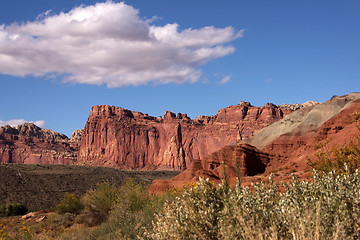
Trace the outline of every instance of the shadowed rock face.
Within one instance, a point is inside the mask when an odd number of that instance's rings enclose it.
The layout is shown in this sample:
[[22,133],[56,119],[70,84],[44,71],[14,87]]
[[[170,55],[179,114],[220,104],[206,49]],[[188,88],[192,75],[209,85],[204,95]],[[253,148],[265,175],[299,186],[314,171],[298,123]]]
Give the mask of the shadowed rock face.
[[78,158],[79,164],[130,169],[154,169],[183,170],[187,168],[194,159],[200,159],[216,151],[225,146],[252,135],[264,127],[282,118],[293,110],[287,107],[283,108],[271,104],[261,107],[254,107],[249,104],[242,103],[219,110],[215,116],[199,116],[194,121],[185,114],[177,114],[167,111],[163,118],[157,118],[138,112],[134,112],[118,107],[104,105],[92,107],[90,115],[83,131]]
[[0,127],[0,163],[26,163],[37,164],[41,163],[52,164],[72,164],[76,163],[77,159],[78,142],[74,141],[70,142],[67,136],[47,129],[42,129],[31,123],[25,123],[16,127],[6,126]]
[[186,170],[169,180],[155,180],[150,186],[149,191],[151,194],[165,191],[170,187],[178,187],[190,183],[194,183],[201,178],[205,179],[208,178],[215,183],[219,183],[225,178],[224,169],[230,183],[235,183],[236,177],[253,176],[259,174],[264,173],[267,165],[271,158],[268,154],[262,152],[250,145],[246,144],[235,144],[233,145],[224,147],[208,156],[198,160],[194,160]]

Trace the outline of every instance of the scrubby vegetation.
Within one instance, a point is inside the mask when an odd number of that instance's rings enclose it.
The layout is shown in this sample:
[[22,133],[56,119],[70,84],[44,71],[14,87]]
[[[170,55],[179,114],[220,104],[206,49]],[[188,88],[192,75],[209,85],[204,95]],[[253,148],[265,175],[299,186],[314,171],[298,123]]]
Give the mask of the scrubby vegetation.
[[[26,239],[209,239],[360,239],[360,176],[358,171],[352,172],[346,166],[343,174],[334,172],[320,174],[314,169],[314,181],[301,181],[293,177],[293,181],[287,184],[274,183],[271,178],[267,181],[256,184],[251,187],[242,187],[239,180],[232,189],[226,182],[216,187],[207,180],[201,180],[197,184],[189,185],[181,189],[170,191],[163,195],[150,197],[147,193],[146,185],[129,180],[122,187],[118,188],[108,182],[100,183],[97,188],[88,192],[80,198],[67,193],[58,205],[67,207],[60,211],[50,214],[45,222],[35,225],[25,224],[13,235],[9,235],[4,227],[0,227],[0,239],[22,239],[21,235],[26,235]],[[83,204],[79,208],[78,201]]]
[[23,204],[19,203],[9,203],[7,204],[1,204],[0,207],[0,216],[12,216],[23,215],[27,213],[28,211],[27,207]]
[[279,184],[270,181],[255,185],[253,189],[246,187],[241,187],[239,180],[234,188],[230,188],[225,184],[215,187],[207,180],[200,181],[195,187],[185,190],[183,194],[175,199],[175,201],[166,203],[162,212],[158,214],[151,230],[145,232],[145,236],[149,239],[360,239],[360,177],[358,173],[352,173],[348,171],[343,174],[330,173],[321,175],[314,171],[314,182],[300,181],[295,178],[290,184],[284,184],[285,192],[279,192]]
[[65,193],[64,197],[56,207],[55,209],[58,213],[62,214],[67,213],[75,213],[79,212],[84,209],[84,205],[83,203],[75,194]]

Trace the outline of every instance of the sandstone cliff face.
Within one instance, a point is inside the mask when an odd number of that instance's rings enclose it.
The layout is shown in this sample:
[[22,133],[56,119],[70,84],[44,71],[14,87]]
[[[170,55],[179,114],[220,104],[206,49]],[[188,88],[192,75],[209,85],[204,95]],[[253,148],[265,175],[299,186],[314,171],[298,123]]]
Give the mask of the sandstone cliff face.
[[153,194],[166,191],[169,187],[180,187],[188,183],[193,183],[198,182],[199,178],[208,179],[217,184],[218,184],[225,178],[224,170],[226,171],[226,175],[230,184],[233,185],[238,177],[253,176],[259,174],[264,173],[267,165],[271,158],[270,158],[269,154],[264,153],[252,146],[247,144],[235,144],[228,146],[226,146],[204,158],[195,160],[191,164],[186,170],[169,180],[155,180],[150,186],[149,193]]
[[193,120],[185,114],[177,114],[167,111],[163,117],[155,118],[143,113],[130,111],[122,108],[104,105],[92,107],[88,120],[83,131],[78,158],[78,163],[83,165],[104,166],[128,169],[152,169],[183,170],[187,168],[194,159],[200,159],[207,156],[225,146],[252,135],[261,129],[282,118],[293,110],[288,107],[279,107],[272,104],[267,104],[262,107],[254,107],[244,101],[238,105],[229,107],[219,110],[215,116],[200,116]]
[[[318,143],[326,143],[326,148],[330,149],[334,146],[339,146],[350,143],[350,141],[356,142],[356,138],[360,136],[360,133],[355,121],[354,113],[360,112],[360,93],[353,93],[348,95],[333,98],[325,103],[317,104],[308,104],[301,109],[288,115],[281,120],[269,126],[264,128],[253,137],[246,139],[240,142],[249,142],[260,148],[260,150],[250,145],[238,143],[235,145],[225,147],[207,157],[198,160],[194,160],[188,168],[177,176],[169,180],[157,180],[150,186],[149,193],[154,193],[163,192],[171,187],[180,187],[189,182],[196,182],[200,177],[207,178],[218,184],[224,178],[223,169],[219,167],[222,160],[225,163],[227,176],[230,184],[234,184],[237,175],[241,176],[242,185],[248,185],[251,183],[259,181],[259,178],[267,178],[271,173],[276,181],[284,181],[286,182],[291,180],[291,174],[295,174],[299,179],[307,179],[311,177],[311,170],[307,163],[308,159],[316,159],[315,153],[324,149],[315,148]],[[239,163],[239,174],[236,171],[236,159]],[[261,176],[253,176],[259,174]]]
[[61,134],[47,129],[42,129],[31,123],[25,123],[16,127],[6,126],[0,127],[0,163],[21,163],[38,164],[42,163],[47,164],[72,164],[76,163],[77,159],[78,141],[70,142],[66,135]]

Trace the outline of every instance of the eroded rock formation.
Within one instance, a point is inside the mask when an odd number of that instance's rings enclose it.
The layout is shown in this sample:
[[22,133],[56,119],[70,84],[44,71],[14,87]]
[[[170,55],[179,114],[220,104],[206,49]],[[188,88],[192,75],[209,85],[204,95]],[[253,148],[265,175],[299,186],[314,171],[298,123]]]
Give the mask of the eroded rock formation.
[[225,177],[224,170],[229,181],[232,185],[235,182],[237,177],[252,176],[266,172],[265,171],[266,167],[270,160],[270,155],[262,152],[250,145],[246,144],[234,144],[229,146],[226,146],[204,158],[195,160],[191,164],[186,170],[169,180],[155,180],[150,186],[149,191],[151,194],[165,191],[166,190],[171,187],[180,187],[188,183],[194,183],[201,178],[205,179],[208,178],[215,183],[220,183]]
[[[360,137],[360,133],[356,123],[354,113],[360,112],[360,93],[353,93],[343,96],[335,97],[328,101],[320,104],[310,104],[288,115],[281,120],[264,128],[252,137],[244,140],[235,145],[225,147],[207,157],[194,161],[185,171],[170,180],[157,180],[150,187],[150,193],[162,192],[171,187],[180,187],[186,183],[191,182],[195,182],[201,177],[211,179],[214,183],[219,183],[221,179],[224,179],[223,168],[218,167],[223,159],[229,183],[234,184],[236,177],[240,176],[243,184],[247,185],[253,182],[259,181],[259,178],[267,178],[271,173],[276,181],[288,181],[292,178],[290,174],[295,174],[298,178],[305,179],[311,177],[311,171],[310,167],[307,163],[308,159],[316,159],[315,153],[324,149],[318,149],[319,144],[325,144],[327,150],[335,146],[339,146],[348,144],[352,141],[356,142],[356,138]],[[237,169],[236,167],[236,160],[239,164]],[[243,144],[247,142],[254,145]],[[261,149],[259,151],[255,146]],[[259,174],[261,176],[252,176]],[[236,169],[240,170],[236,173]]]
[[25,163],[38,164],[42,163],[51,164],[75,164],[77,160],[78,141],[74,141],[70,142],[67,136],[47,129],[40,128],[32,123],[25,123],[16,127],[6,126],[0,127],[0,163]]
[[293,111],[288,107],[281,107],[271,104],[267,104],[262,107],[253,107],[250,103],[240,102],[240,104],[222,109],[214,116],[200,116],[193,120],[185,114],[177,114],[167,111],[163,117],[156,118],[139,112],[132,111],[117,107],[104,105],[92,107],[90,115],[83,131],[78,158],[80,164],[86,165],[103,166],[128,169],[156,169],[183,170],[187,168],[194,159],[200,159],[216,151],[225,146],[252,135],[261,129],[281,119]]

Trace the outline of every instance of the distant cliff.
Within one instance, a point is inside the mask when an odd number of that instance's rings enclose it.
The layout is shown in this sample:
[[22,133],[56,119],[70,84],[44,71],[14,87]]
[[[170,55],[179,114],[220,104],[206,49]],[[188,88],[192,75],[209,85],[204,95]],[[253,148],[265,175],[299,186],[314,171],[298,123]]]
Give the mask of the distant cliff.
[[127,169],[156,169],[183,170],[187,168],[193,160],[205,157],[225,146],[252,135],[261,129],[282,118],[293,111],[290,107],[280,107],[273,104],[267,104],[261,107],[255,107],[246,102],[241,102],[237,105],[219,110],[215,116],[200,116],[193,120],[185,114],[177,114],[167,111],[164,116],[156,118],[142,113],[128,110],[118,107],[104,105],[92,107],[88,120],[83,131],[78,157],[78,164],[97,166],[104,166]]
[[77,154],[79,141],[77,139],[69,138],[65,135],[47,129],[43,129],[31,123],[25,123],[16,127],[6,126],[0,127],[0,163],[29,163],[36,164],[40,163],[55,164],[75,164],[77,161]]

